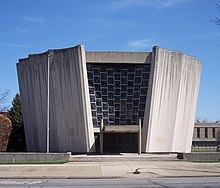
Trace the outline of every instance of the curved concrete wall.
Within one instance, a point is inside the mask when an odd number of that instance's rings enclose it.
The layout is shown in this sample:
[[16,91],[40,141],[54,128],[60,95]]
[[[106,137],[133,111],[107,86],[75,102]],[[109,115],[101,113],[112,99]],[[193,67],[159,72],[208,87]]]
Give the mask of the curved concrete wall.
[[84,46],[77,46],[73,48],[58,50],[50,50],[46,53],[34,55],[30,55],[27,59],[20,60],[17,66],[23,113],[28,151],[33,151],[46,152],[46,140],[47,88],[47,58],[49,53],[51,54],[50,63],[50,151],[55,152],[64,152],[68,151],[77,152],[87,152],[91,151],[94,143],[94,138],[89,95]]
[[142,151],[147,152],[190,152],[192,140],[198,93],[200,80],[201,64],[196,58],[187,56],[179,52],[165,50],[158,47],[154,47],[152,57],[151,73],[149,83],[149,87],[145,112],[142,137],[143,140]]
[[50,50],[46,53],[31,55],[25,59],[21,59],[17,65],[22,106],[28,151],[42,152],[46,152],[46,131],[47,109],[47,64],[48,54],[51,54],[50,65],[50,152],[64,152],[68,151],[77,152],[87,152],[94,151],[94,137],[87,74],[86,63],[124,63],[151,64],[150,76],[148,84],[147,98],[142,131],[142,152],[190,152],[198,94],[201,68],[201,64],[196,58],[187,56],[179,52],[165,50],[158,47],[154,47],[152,52],[148,53],[106,52],[87,52],[86,54],[83,46],[77,46],[72,48],[57,50]]

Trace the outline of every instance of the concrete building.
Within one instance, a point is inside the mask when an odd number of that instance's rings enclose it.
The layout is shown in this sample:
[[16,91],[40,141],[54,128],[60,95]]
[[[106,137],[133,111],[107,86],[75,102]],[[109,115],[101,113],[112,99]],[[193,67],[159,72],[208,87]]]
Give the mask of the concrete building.
[[214,123],[196,123],[194,127],[193,140],[192,144],[193,150],[198,151],[196,150],[201,150],[205,148],[210,149],[214,149],[214,152],[217,146],[217,140],[219,140],[220,142],[220,123],[216,123],[218,122]]
[[[112,152],[190,152],[191,148],[194,124],[200,79],[201,63],[194,57],[187,56],[179,52],[166,50],[159,47],[153,47],[152,52],[87,52],[82,45],[70,48],[57,50],[49,50],[45,53],[30,55],[24,59],[20,59],[17,65],[19,83],[27,144],[28,151],[35,151],[46,152],[47,114],[47,104],[48,68],[50,72],[49,76],[50,106],[50,152],[91,152],[98,151],[107,153]],[[48,67],[48,55],[50,55]]]

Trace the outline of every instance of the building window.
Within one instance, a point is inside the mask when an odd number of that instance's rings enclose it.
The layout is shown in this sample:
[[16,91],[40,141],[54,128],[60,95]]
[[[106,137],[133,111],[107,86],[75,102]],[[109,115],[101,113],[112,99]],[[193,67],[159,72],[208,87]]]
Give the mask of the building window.
[[215,138],[216,137],[215,134],[216,136],[216,132],[215,128],[212,128],[212,137]]
[[88,81],[89,87],[90,101],[94,126],[99,126],[101,117],[104,117],[103,121],[105,125],[126,125],[138,125],[138,119],[144,119],[144,110],[145,110],[148,85],[150,65],[146,64],[141,65],[131,64],[101,64],[97,63],[95,64],[87,64]]
[[200,138],[200,128],[197,128],[197,138]]
[[208,128],[205,128],[205,138],[208,138]]

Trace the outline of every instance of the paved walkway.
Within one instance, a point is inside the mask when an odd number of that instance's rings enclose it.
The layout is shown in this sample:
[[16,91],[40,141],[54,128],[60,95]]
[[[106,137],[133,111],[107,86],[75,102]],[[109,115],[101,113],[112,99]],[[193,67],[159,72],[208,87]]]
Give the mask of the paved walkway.
[[71,162],[60,165],[0,165],[0,178],[64,178],[147,178],[170,177],[180,177],[203,176],[220,176],[220,163],[196,163],[181,161],[173,160],[175,161],[127,161],[89,162]]
[[71,157],[71,161],[76,162],[104,162],[121,161],[171,161],[179,160],[177,158],[177,154],[143,154],[139,155],[136,153],[119,153],[121,154],[99,155],[88,154],[72,155]]

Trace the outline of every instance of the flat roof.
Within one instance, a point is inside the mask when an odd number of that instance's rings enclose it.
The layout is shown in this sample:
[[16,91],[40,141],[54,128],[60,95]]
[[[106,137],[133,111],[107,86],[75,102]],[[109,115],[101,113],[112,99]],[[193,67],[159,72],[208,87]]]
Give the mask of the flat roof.
[[86,62],[89,63],[129,63],[150,64],[151,62],[151,52],[91,52],[87,51],[85,52],[86,56]]
[[195,123],[194,127],[203,128],[211,128],[214,127],[212,128],[216,127],[220,127],[220,123]]

